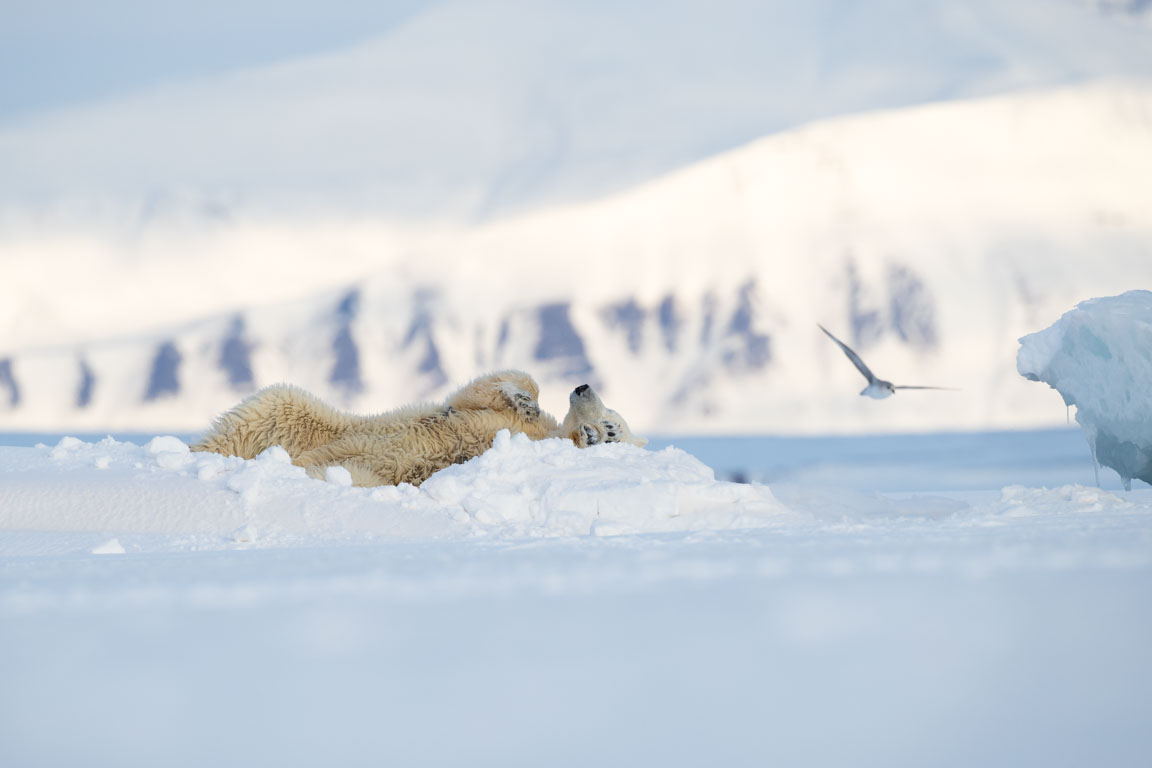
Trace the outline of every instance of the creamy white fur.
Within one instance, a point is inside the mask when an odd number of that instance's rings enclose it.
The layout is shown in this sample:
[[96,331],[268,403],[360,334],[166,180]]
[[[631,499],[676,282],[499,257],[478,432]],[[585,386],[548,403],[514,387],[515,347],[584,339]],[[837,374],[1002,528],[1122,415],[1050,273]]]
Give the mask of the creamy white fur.
[[302,389],[289,385],[276,385],[260,390],[218,418],[207,434],[192,449],[250,458],[277,444],[283,447],[297,464],[322,479],[328,466],[346,467],[356,485],[367,486],[407,483],[418,485],[439,469],[477,457],[491,446],[495,435],[502,429],[523,433],[535,440],[565,436],[581,447],[597,443],[621,441],[643,446],[647,441],[633,435],[620,415],[606,408],[591,388],[579,386],[570,399],[571,407],[562,424],[538,406],[539,386],[523,371],[508,370],[477,377],[439,404],[412,404],[379,415],[361,416],[338,411]]

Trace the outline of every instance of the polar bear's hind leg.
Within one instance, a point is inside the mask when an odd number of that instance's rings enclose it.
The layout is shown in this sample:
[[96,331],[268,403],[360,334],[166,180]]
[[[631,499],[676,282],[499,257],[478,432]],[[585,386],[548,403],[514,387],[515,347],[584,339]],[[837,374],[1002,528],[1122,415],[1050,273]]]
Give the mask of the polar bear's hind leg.
[[535,421],[540,417],[541,409],[535,396],[514,382],[500,382],[497,387],[513,410],[525,421]]
[[250,459],[273,445],[280,445],[294,458],[315,447],[331,441],[361,419],[341,413],[302,389],[288,385],[274,385],[260,390],[217,418],[209,432],[191,447],[193,451],[207,451]]
[[521,371],[509,370],[489,374],[477,378],[460,388],[445,401],[447,405],[458,410],[476,410],[513,411],[522,418],[530,421],[539,418],[541,412],[538,404],[539,388],[535,381],[527,374]]

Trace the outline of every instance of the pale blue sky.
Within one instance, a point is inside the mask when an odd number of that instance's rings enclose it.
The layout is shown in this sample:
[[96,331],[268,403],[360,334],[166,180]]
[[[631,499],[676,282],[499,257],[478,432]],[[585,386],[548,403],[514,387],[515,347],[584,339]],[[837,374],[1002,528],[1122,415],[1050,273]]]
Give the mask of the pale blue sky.
[[195,2],[163,0],[0,0],[0,119],[72,103],[95,100],[169,80],[188,78],[333,49],[386,32],[421,7],[435,5],[435,0],[204,0]]

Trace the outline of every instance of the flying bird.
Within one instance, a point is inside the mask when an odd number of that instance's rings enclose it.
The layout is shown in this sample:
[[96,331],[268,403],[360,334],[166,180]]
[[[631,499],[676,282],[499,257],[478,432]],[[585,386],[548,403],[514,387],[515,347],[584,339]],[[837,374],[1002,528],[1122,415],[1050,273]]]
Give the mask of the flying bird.
[[859,394],[876,399],[883,399],[893,395],[897,389],[928,389],[956,391],[951,388],[928,386],[893,385],[891,382],[877,378],[864,362],[852,349],[842,342],[821,325],[817,324],[821,330],[833,340],[867,380],[869,384]]

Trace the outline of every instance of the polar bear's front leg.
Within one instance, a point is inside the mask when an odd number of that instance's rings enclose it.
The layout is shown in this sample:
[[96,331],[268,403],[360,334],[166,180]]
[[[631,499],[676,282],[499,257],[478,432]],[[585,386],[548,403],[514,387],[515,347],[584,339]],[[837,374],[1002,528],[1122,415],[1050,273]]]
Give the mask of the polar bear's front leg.
[[603,435],[603,441],[609,443],[619,442],[623,433],[619,425],[613,421],[605,419],[599,422]]
[[579,426],[578,430],[574,433],[575,437],[574,441],[578,447],[582,448],[601,443],[601,437],[598,429],[593,424],[584,424]]
[[574,441],[578,447],[582,448],[603,443],[613,443],[621,441],[622,431],[617,423],[609,420],[601,420],[597,422],[580,424],[574,434]]

